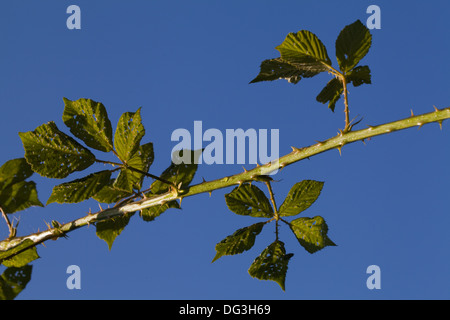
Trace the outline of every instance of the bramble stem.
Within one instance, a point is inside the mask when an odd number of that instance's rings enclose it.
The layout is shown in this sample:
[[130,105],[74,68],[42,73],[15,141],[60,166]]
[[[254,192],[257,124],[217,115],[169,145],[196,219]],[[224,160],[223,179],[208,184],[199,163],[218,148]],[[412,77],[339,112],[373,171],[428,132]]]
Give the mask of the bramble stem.
[[345,115],[345,125],[344,132],[346,132],[350,131],[351,128],[350,127],[349,107],[348,98],[347,81],[345,75],[341,75],[341,80],[343,84],[344,105],[345,107],[344,111]]
[[95,159],[96,162],[105,164],[109,164],[113,166],[118,166],[122,168],[126,168],[132,171],[142,174],[155,180],[159,180],[161,182],[170,186],[172,186],[177,187],[174,185],[175,184],[164,179],[147,172],[141,170],[130,166],[125,164],[108,161],[103,160]]
[[[179,190],[173,189],[171,191],[148,198],[107,209],[86,216],[62,225],[58,227],[59,234],[63,234],[93,223],[106,220],[151,207],[163,204],[167,202],[202,193],[208,193],[219,189],[241,184],[246,181],[254,181],[259,175],[267,175],[275,171],[302,160],[322,153],[334,149],[340,149],[347,144],[396,131],[414,127],[420,127],[428,123],[437,123],[441,125],[443,121],[450,118],[450,108],[440,109],[436,109],[432,112],[416,116],[412,116],[404,119],[376,126],[369,126],[369,128],[360,130],[340,133],[336,136],[329,139],[304,148],[293,148],[292,152],[282,157],[264,165],[255,168],[238,174],[211,181],[201,183],[188,187],[180,195]],[[22,251],[50,239],[55,238],[55,232],[53,228],[45,231],[36,233],[26,236],[0,241],[0,253],[14,248],[18,246],[26,240],[33,240]],[[19,252],[9,255],[3,255],[3,259],[8,258]]]
[[266,181],[265,183],[267,186],[272,204],[274,212],[275,224],[275,228],[276,240],[278,240],[278,223],[279,217],[277,209],[277,207],[272,189],[270,182],[271,181]]
[[4,218],[9,230],[9,237],[7,238],[13,238],[15,235],[15,229],[10,222],[8,217],[6,216],[8,215],[4,212],[3,208],[0,207],[0,210],[2,214],[3,218]]

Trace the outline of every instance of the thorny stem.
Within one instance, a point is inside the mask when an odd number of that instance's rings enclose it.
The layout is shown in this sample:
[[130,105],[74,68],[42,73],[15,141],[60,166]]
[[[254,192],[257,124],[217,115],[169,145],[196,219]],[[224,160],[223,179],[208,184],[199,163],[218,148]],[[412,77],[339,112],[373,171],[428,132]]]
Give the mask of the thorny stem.
[[9,230],[9,237],[7,238],[13,238],[15,235],[15,229],[12,225],[7,215],[4,211],[2,207],[0,207],[0,210],[2,214],[3,218],[4,218]]
[[348,98],[347,81],[345,75],[341,74],[341,77],[340,77],[343,84],[344,103],[345,109],[344,108],[345,118],[345,125],[344,132],[347,132],[351,130],[349,116],[349,107]]
[[345,106],[344,110],[345,116],[345,127],[343,131],[345,133],[350,131],[352,127],[350,124],[349,108],[348,97],[347,80],[345,74],[342,73],[337,70],[330,65],[323,63],[325,66],[329,68],[329,72],[341,81],[343,85],[344,105]]
[[270,198],[270,202],[271,200],[274,212],[274,215],[276,227],[275,231],[276,235],[276,239],[278,240],[278,225],[279,215],[277,210],[277,206],[275,200],[272,188],[270,182],[271,181],[266,181],[265,183],[267,186],[269,192]]
[[[297,148],[293,147],[293,151],[282,157],[266,164],[244,172],[212,181],[203,182],[186,188],[182,194],[177,189],[173,189],[167,192],[116,207],[110,208],[94,213],[64,224],[58,227],[57,237],[62,236],[71,231],[75,230],[84,226],[107,220],[133,212],[139,211],[151,207],[161,205],[168,202],[198,194],[205,193],[239,184],[246,181],[254,181],[258,176],[267,175],[274,171],[281,169],[289,165],[333,149],[341,149],[344,145],[400,130],[415,127],[420,127],[428,123],[437,123],[441,126],[443,121],[450,118],[450,108],[440,109],[435,109],[435,111],[417,116],[413,116],[399,120],[360,130],[347,132],[341,132],[336,136],[329,139],[304,148]],[[55,237],[55,228],[49,230],[11,239],[6,239],[0,242],[0,253],[17,247],[26,241],[30,244],[22,247],[22,251]],[[9,255],[3,255],[4,260],[20,252],[16,252]]]
[[270,197],[270,200],[272,203],[274,211],[274,215],[277,220],[278,220],[278,215],[276,203],[274,197],[274,196],[270,182],[271,181],[266,181],[268,182],[265,182],[268,188],[269,193]]
[[111,161],[107,161],[103,160],[95,159],[96,162],[105,164],[109,164],[113,166],[119,166],[119,167],[128,169],[144,175],[151,178],[155,180],[158,180],[163,183],[173,187],[176,187],[174,183],[171,182],[159,177],[147,172],[141,170],[130,166],[126,164],[113,162]]

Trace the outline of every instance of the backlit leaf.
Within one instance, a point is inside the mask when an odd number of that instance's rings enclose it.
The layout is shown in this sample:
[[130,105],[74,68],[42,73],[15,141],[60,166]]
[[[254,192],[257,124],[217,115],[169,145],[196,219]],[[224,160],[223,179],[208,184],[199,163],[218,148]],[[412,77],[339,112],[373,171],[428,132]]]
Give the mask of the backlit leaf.
[[[254,83],[262,81],[270,81],[282,79],[285,79],[289,82],[294,84],[298,83],[301,79],[305,72],[290,64],[284,61],[280,58],[274,58],[276,59],[265,60],[261,63],[260,72],[257,77],[249,83]],[[306,76],[310,75],[306,72]]]
[[122,161],[127,162],[134,154],[138,149],[140,145],[140,141],[145,134],[145,130],[143,125],[141,121],[140,108],[135,112],[129,112],[123,113],[118,122],[116,130],[114,137],[114,143],[115,149],[119,157]]
[[65,106],[63,114],[63,122],[69,127],[72,134],[85,142],[87,146],[101,151],[108,152],[113,149],[112,132],[111,122],[108,118],[106,110],[102,103],[96,102],[90,99],[80,99],[73,101],[63,98]]
[[356,66],[361,59],[367,54],[371,46],[372,36],[368,28],[359,20],[358,20],[353,23],[345,27],[340,33],[336,41],[336,55],[341,71],[345,73],[349,71]]
[[[177,185],[182,182],[182,187],[185,187],[189,185],[193,179],[198,167],[198,158],[201,154],[202,150],[181,150],[179,151],[175,151],[172,157],[172,163],[168,168],[164,170],[160,177],[161,178],[169,182],[173,182]],[[166,184],[158,180],[151,184],[151,190],[153,194],[160,194],[165,192],[169,190],[169,186]],[[184,162],[179,159],[187,158],[189,160]],[[189,156],[185,157],[187,153]]]
[[216,261],[216,260],[225,255],[232,255],[239,254],[252,248],[254,244],[257,235],[261,232],[265,222],[260,222],[247,227],[242,228],[237,230],[231,235],[227,237],[217,244],[215,248],[216,254],[212,262]]
[[[128,192],[132,192],[133,189],[140,190],[142,185],[143,180],[145,176],[144,174],[133,170],[128,168],[123,168],[120,172],[114,183],[114,188]],[[141,145],[137,150],[127,162],[128,166],[139,170],[143,172],[147,173],[154,159],[153,146],[152,142],[147,144]]]
[[10,258],[15,255],[19,252],[23,250],[25,250],[33,246],[34,242],[30,239],[25,239],[19,244],[10,249],[4,251],[0,251],[0,262],[4,263],[3,262],[4,260]]
[[367,66],[358,66],[351,70],[347,75],[347,81],[352,83],[355,87],[359,86],[363,84],[371,84],[371,72],[369,67]]
[[344,90],[343,91],[343,86],[342,82],[338,79],[336,78],[332,78],[327,84],[319,94],[316,98],[317,101],[323,103],[327,103],[328,101],[328,107],[334,112],[336,102],[338,101],[340,97]]
[[38,254],[37,255],[37,250],[35,246],[17,254],[10,258],[6,259],[2,261],[2,264],[7,267],[14,267],[18,268],[22,267],[26,265],[30,262],[40,258]]
[[248,271],[251,276],[260,280],[269,280],[274,281],[279,284],[283,291],[285,288],[285,280],[288,267],[288,263],[293,254],[286,254],[283,242],[277,240],[268,246],[254,261],[250,267]]
[[23,157],[17,159],[9,160],[3,164],[0,168],[0,190],[9,186],[15,183],[23,181],[29,177],[33,174],[33,172],[30,166]]
[[109,184],[111,172],[107,170],[91,174],[83,178],[79,179],[69,182],[58,185],[53,188],[52,193],[47,202],[47,204],[54,203],[54,202],[61,203],[76,203],[81,202],[90,198],[94,196],[104,187]]
[[36,186],[35,182],[31,181],[30,182],[22,181],[9,186],[6,188],[0,191],[0,207],[7,213],[12,213],[24,210],[32,206],[38,206],[43,207],[43,204],[39,201],[37,193]]
[[296,215],[310,207],[318,198],[323,187],[323,182],[316,181],[312,180],[305,180],[295,184],[291,189],[288,194],[278,211],[280,216],[289,216]]
[[247,183],[239,186],[235,188],[232,192],[225,195],[226,203],[229,209],[235,213],[241,215],[248,215],[254,217],[265,217],[269,218],[273,216],[273,209],[268,199],[264,193],[256,186]]
[[115,179],[111,179],[107,185],[105,186],[91,198],[101,203],[115,203],[124,198],[131,196],[132,193],[121,190],[115,189],[113,186],[114,181],[115,183]]
[[283,60],[294,66],[301,71],[303,77],[311,77],[316,75],[321,72],[329,70],[329,66],[331,66],[331,61],[327,53],[326,48],[316,35],[306,30],[303,30],[296,33],[289,33],[281,45],[277,46],[276,48],[280,53]]
[[0,277],[0,300],[11,300],[15,299],[18,294],[25,289],[26,286],[31,279],[32,267],[31,265],[27,265],[20,268],[11,267],[6,269]]
[[95,156],[89,150],[85,148],[73,139],[59,130],[54,122],[50,122],[37,127],[34,131],[19,133],[21,139],[25,150],[25,157],[27,161],[31,166],[32,170],[43,176],[51,178],[63,178],[76,171],[84,170],[95,162]]
[[309,253],[313,253],[317,251],[322,249],[327,246],[337,246],[327,237],[328,227],[323,218],[319,216],[312,218],[304,217],[296,219],[290,222],[290,227],[299,242]]
[[114,240],[115,242],[116,237],[120,235],[129,222],[131,217],[135,213],[130,213],[103,221],[96,222],[96,234],[99,238],[103,240],[108,244],[109,250],[111,250]]
[[148,222],[153,220],[159,216],[168,209],[172,208],[176,209],[180,209],[180,207],[179,203],[175,200],[173,200],[157,206],[154,206],[141,210],[141,216],[143,220]]

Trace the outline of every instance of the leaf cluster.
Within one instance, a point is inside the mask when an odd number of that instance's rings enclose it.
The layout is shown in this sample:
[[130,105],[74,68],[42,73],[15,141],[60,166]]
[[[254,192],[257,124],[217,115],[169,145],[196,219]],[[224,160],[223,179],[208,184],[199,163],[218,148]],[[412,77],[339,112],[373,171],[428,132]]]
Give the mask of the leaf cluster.
[[333,67],[326,48],[316,35],[306,30],[302,30],[296,33],[289,33],[281,44],[275,48],[280,52],[280,57],[266,60],[261,63],[259,74],[250,83],[283,79],[296,85],[302,78],[311,78],[323,72],[328,72],[334,76],[316,97],[317,101],[324,104],[328,103],[329,108],[334,112],[336,103],[344,92],[344,82],[351,83],[356,87],[365,84],[371,84],[371,72],[368,66],[357,66],[361,59],[365,57],[371,47],[372,37],[369,30],[361,21],[357,20],[343,29],[335,41],[335,52],[340,72]]
[[[239,186],[225,196],[226,203],[229,209],[236,214],[258,218],[266,218],[265,222],[259,222],[239,229],[218,243],[215,248],[216,252],[213,262],[226,255],[237,255],[249,250],[254,246],[256,238],[267,224],[274,221],[276,230],[276,238],[253,262],[248,271],[251,276],[261,280],[272,280],[279,284],[281,288],[285,291],[285,279],[288,267],[288,263],[293,254],[286,254],[285,245],[278,237],[278,225],[279,221],[287,224],[301,246],[310,253],[314,253],[327,246],[336,246],[327,236],[328,228],[322,216],[308,217],[300,217],[289,222],[284,218],[295,216],[306,210],[316,201],[320,194],[324,183],[312,180],[303,180],[292,187],[281,205],[276,209],[262,190],[253,184],[246,183]],[[269,186],[269,194],[273,197],[269,181],[265,183]]]

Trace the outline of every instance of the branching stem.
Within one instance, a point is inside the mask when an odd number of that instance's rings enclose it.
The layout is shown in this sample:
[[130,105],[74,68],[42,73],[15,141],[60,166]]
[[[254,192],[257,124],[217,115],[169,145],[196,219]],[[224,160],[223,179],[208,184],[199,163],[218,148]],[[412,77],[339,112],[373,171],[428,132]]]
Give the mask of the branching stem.
[[[340,133],[336,136],[329,139],[304,148],[293,148],[292,152],[276,160],[247,171],[234,175],[211,181],[201,183],[191,186],[184,190],[182,197],[187,197],[202,193],[208,193],[220,189],[240,184],[244,181],[254,181],[259,175],[267,175],[275,171],[302,160],[322,153],[334,149],[339,149],[347,144],[396,131],[414,127],[420,127],[428,123],[437,123],[441,125],[443,121],[450,118],[450,108],[440,109],[436,109],[432,112],[376,126],[369,126],[369,128],[360,130]],[[164,203],[178,199],[181,197],[177,189],[173,189],[165,193],[100,211],[61,225],[58,229],[62,235],[84,226],[141,210],[147,208],[164,204]],[[26,240],[30,240],[30,245],[25,247],[22,251],[50,239],[55,238],[55,233],[52,229],[21,237],[17,237],[0,241],[0,253],[15,248],[21,244]],[[16,253],[9,255],[3,255],[3,259],[13,256]]]
[[176,188],[175,184],[171,182],[159,177],[152,174],[133,167],[126,164],[113,162],[112,161],[108,161],[96,159],[95,161],[99,163],[108,164],[112,165],[113,166],[118,166],[121,168],[125,168],[130,170],[144,175],[155,180],[157,180],[163,183]]

